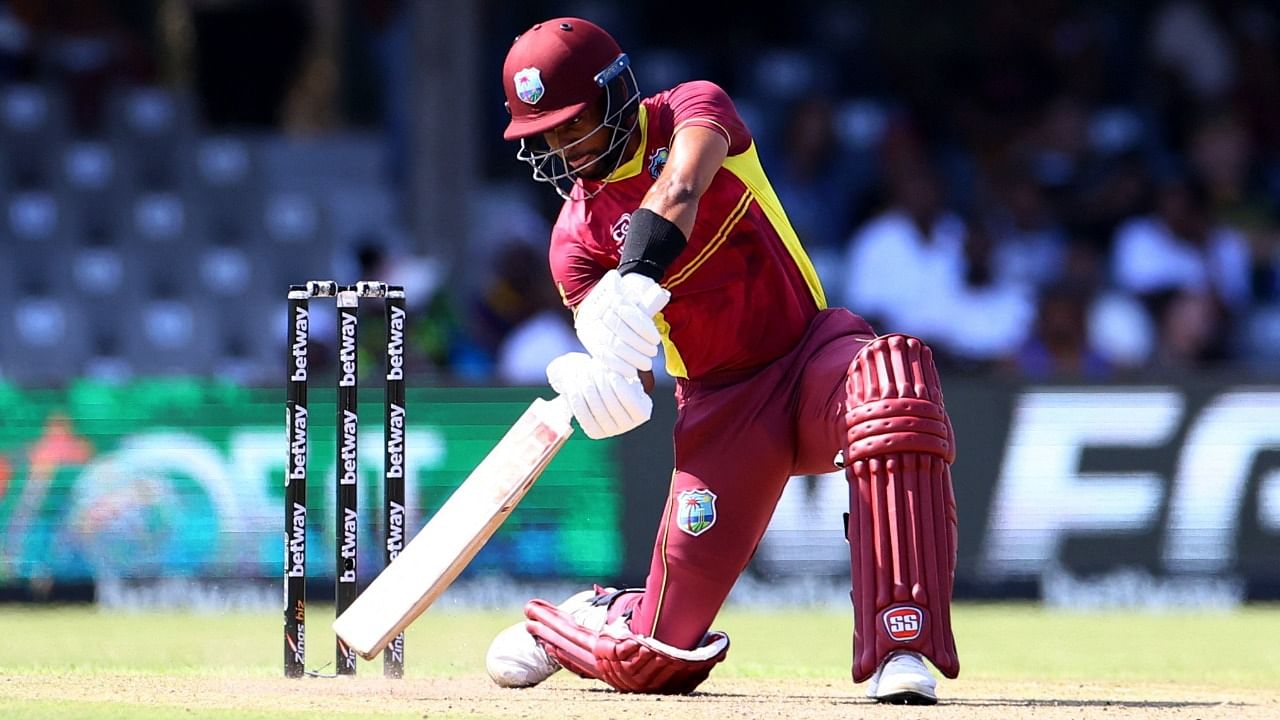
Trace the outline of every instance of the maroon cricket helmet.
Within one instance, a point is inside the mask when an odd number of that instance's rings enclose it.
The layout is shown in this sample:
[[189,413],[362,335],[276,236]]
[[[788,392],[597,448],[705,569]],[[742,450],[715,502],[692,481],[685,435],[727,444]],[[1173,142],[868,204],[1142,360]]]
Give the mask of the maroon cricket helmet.
[[503,85],[511,120],[503,134],[505,141],[518,140],[547,132],[580,114],[606,91],[607,81],[618,74],[617,64],[626,60],[617,42],[603,29],[587,20],[565,17],[538,23],[516,38],[504,62]]

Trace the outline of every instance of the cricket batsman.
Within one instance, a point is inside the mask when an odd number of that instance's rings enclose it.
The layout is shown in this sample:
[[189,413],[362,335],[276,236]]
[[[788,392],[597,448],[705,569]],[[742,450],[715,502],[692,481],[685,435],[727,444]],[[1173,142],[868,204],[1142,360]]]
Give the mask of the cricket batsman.
[[691,693],[726,655],[730,638],[709,626],[756,549],[789,476],[844,470],[849,484],[848,521],[854,619],[852,677],[878,702],[935,704],[936,681],[923,659],[952,679],[960,669],[949,617],[956,553],[956,510],[950,475],[955,443],[931,351],[920,339],[899,334],[877,335],[867,322],[845,309],[828,307],[816,274],[761,166],[753,139],[724,90],[709,82],[690,82],[642,99],[626,54],[605,30],[580,18],[557,18],[534,25],[516,39],[505,60],[502,77],[510,120],[503,138],[521,143],[517,156],[565,199],[549,243],[551,272],[587,353],[567,353],[548,364],[548,382],[568,401],[583,432],[595,439],[620,435],[651,419],[652,361],[662,343],[668,371],[676,380],[675,466],[644,589],[594,588],[556,605],[535,598],[525,606],[526,620],[498,634],[486,655],[488,673],[502,687],[534,686],[563,667],[627,693]]

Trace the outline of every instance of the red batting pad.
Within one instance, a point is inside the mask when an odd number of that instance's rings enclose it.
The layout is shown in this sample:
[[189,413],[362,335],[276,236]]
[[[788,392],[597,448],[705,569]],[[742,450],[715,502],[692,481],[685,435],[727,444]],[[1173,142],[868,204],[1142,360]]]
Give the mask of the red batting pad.
[[846,475],[850,483],[850,540],[855,616],[853,677],[856,682],[867,681],[890,651],[911,650],[924,654],[945,676],[955,678],[960,669],[949,615],[956,556],[956,511],[949,467],[954,458],[954,435],[943,405],[941,388],[930,350],[919,339],[891,334],[868,343],[853,361],[848,382],[848,443]]
[[722,633],[713,632],[706,634],[700,647],[687,651],[665,645],[651,638],[634,635],[622,620],[609,624],[599,634],[580,625],[568,614],[547,602],[532,599],[525,607],[526,628],[562,666],[583,677],[601,680],[621,692],[664,694],[686,694],[692,692],[727,654],[728,638]]

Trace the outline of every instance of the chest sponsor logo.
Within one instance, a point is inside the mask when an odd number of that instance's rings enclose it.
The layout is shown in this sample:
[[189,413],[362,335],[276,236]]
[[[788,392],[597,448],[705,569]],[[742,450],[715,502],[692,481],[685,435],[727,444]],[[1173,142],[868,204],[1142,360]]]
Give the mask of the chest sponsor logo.
[[611,236],[620,248],[625,240],[628,232],[631,218],[631,213],[624,213],[615,221],[611,227]]

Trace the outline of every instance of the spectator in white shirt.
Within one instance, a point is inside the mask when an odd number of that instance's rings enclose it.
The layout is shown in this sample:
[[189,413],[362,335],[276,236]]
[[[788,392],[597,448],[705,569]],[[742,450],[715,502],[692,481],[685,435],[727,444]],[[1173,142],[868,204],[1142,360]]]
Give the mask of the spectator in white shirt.
[[997,362],[1015,353],[1025,340],[1035,316],[1033,284],[1000,275],[992,239],[979,227],[971,227],[959,216],[945,209],[937,177],[922,155],[897,156],[886,172],[891,201],[887,209],[860,228],[851,240],[844,266],[843,303],[872,322],[879,332],[903,332],[921,337],[956,363],[970,365]]
[[1203,186],[1193,178],[1185,177],[1166,182],[1159,190],[1154,214],[1134,218],[1122,224],[1115,235],[1111,266],[1116,285],[1121,289],[1139,296],[1148,296],[1169,291],[1210,292],[1229,309],[1238,310],[1247,304],[1250,296],[1250,268],[1249,251],[1244,237],[1236,230],[1217,221],[1212,215]]
[[933,169],[922,159],[916,158],[889,166],[886,171],[890,198],[888,207],[857,230],[850,242],[845,261],[843,301],[851,310],[865,317],[883,332],[902,332],[918,336],[927,342],[936,341],[955,320],[950,305],[964,281],[966,224],[959,216],[944,209],[939,184]]

